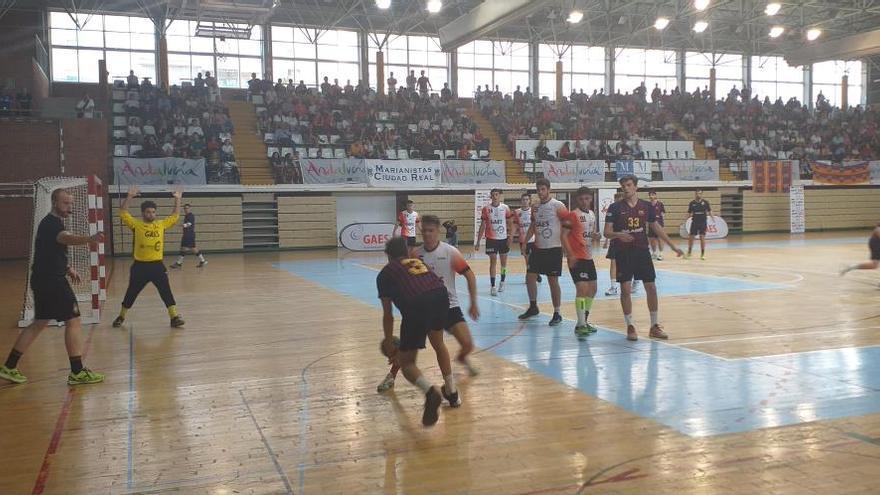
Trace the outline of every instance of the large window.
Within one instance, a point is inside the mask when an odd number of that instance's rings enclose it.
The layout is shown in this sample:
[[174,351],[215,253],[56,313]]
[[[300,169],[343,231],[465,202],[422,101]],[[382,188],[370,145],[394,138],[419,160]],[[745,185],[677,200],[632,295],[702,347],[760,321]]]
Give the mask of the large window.
[[276,78],[293,79],[295,83],[302,81],[308,86],[317,87],[326,75],[330,81],[337,78],[342,87],[349,81],[355,86],[360,78],[358,65],[359,49],[357,33],[353,31],[341,30],[323,30],[278,26],[272,25],[272,43],[273,73]]
[[649,96],[656,84],[662,90],[672,91],[677,85],[675,51],[635,49],[616,49],[615,70],[615,79],[614,85],[616,90],[623,94],[627,92],[631,93],[644,82]]
[[557,55],[562,54],[563,70],[562,90],[563,96],[568,97],[573,90],[577,92],[583,91],[587,94],[592,94],[593,90],[600,90],[604,88],[605,78],[605,49],[601,47],[592,47],[580,45],[574,45],[567,47],[559,47],[546,44],[539,44],[539,92],[541,97],[547,96],[550,100],[555,100],[556,76],[556,62],[561,58]]
[[716,98],[726,97],[734,86],[741,90],[743,86],[743,59],[741,54],[720,54],[693,52],[686,52],[685,65],[686,80],[685,87],[686,91],[691,93],[697,89],[709,87],[710,71],[714,67],[716,71]]
[[767,56],[752,56],[752,81],[751,86],[752,94],[757,96],[762,100],[768,96],[773,103],[779,98],[786,102],[793,97],[799,100],[803,99],[803,72],[802,67],[792,67],[787,64],[783,57]]
[[513,93],[518,85],[524,91],[529,84],[529,56],[528,43],[501,41],[477,40],[458,48],[458,93],[463,96],[471,96],[478,86],[490,85],[493,91],[496,85],[502,93]]
[[821,90],[823,95],[832,106],[840,107],[842,103],[842,76],[848,75],[848,87],[847,102],[848,106],[856,106],[861,104],[862,92],[862,61],[828,61],[827,62],[815,63],[812,70],[813,80],[813,97],[814,103]]
[[111,80],[127,77],[131,69],[140,77],[156,78],[155,31],[153,23],[148,18],[125,16],[117,16],[94,14],[75,14],[76,21],[65,12],[50,12],[50,19],[52,55],[52,81],[95,83],[99,81],[98,60],[105,59]]
[[[169,24],[166,33],[168,52],[169,80],[172,85],[195,79],[198,73],[210,72],[216,75],[219,87],[234,88],[245,88],[252,73],[256,73],[258,77],[262,77],[262,35],[260,26],[251,27],[250,39],[218,38],[195,35],[200,22],[176,20]],[[248,25],[239,24],[217,23],[218,28],[234,27],[243,31]],[[210,23],[202,22],[201,26],[210,28]]]
[[[421,71],[424,70],[431,83],[433,89],[438,92],[447,81],[448,73],[448,55],[440,49],[439,38],[435,37],[408,35],[410,36],[391,36],[385,44],[383,52],[385,66],[384,73],[386,81],[393,71],[398,87],[406,84],[405,80],[410,71],[414,71],[415,76],[419,77]],[[384,35],[380,33],[373,33],[369,36],[369,47],[368,52],[370,83],[371,87],[376,87],[376,53],[379,49],[375,39],[384,40]]]

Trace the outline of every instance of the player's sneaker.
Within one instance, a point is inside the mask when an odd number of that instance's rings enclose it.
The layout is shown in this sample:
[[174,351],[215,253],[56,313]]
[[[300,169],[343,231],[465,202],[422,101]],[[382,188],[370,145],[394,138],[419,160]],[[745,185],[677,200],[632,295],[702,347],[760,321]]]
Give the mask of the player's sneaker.
[[170,326],[175,328],[179,328],[185,326],[185,322],[180,316],[176,316],[170,319]]
[[702,254],[700,259],[704,261],[706,260],[706,255],[704,254]]
[[539,273],[537,276],[537,283],[541,283],[542,281],[542,277]]
[[200,261],[197,266],[197,268],[201,268],[205,266],[209,262],[206,260],[202,261]]
[[633,294],[638,293],[641,287],[641,281],[637,280],[634,280],[632,284],[632,292]]
[[381,394],[393,388],[395,383],[395,377],[389,373],[385,378],[377,387],[377,392]]
[[610,288],[606,290],[605,295],[608,296],[614,296],[619,295],[619,290],[617,284],[612,284]]
[[25,383],[28,379],[16,368],[11,369],[5,366],[0,366],[0,378],[19,384]]
[[628,325],[627,328],[627,340],[632,341],[637,341],[638,339],[638,335],[636,329],[633,325]]
[[500,281],[498,288],[498,292],[503,292],[505,287],[505,281]]
[[684,259],[690,259],[691,257],[691,253],[687,253],[684,255]]
[[121,316],[117,316],[117,317],[112,323],[112,327],[117,328],[121,327],[124,323],[125,319]]
[[591,333],[588,325],[576,325],[574,332],[575,334],[578,338],[582,338],[587,337]]
[[84,367],[80,372],[75,374],[71,372],[68,377],[68,385],[76,385],[100,383],[100,382],[104,381],[105,375],[102,373],[92,371]]
[[442,397],[436,386],[432,386],[425,395],[424,411],[423,412],[422,422],[424,426],[432,426],[439,420],[439,409],[442,402]]
[[451,394],[447,394],[445,383],[441,388],[441,392],[444,399],[448,402],[451,407],[455,408],[460,407],[462,403],[458,391]]
[[497,296],[498,294],[498,289],[494,286],[492,286],[490,291],[490,295],[493,296]]
[[554,312],[554,313],[551,319],[548,324],[549,325],[551,326],[555,326],[563,322],[561,315],[558,312]]
[[169,268],[174,269],[178,269],[182,268],[182,264],[178,262],[175,262],[170,265],[169,264]]
[[524,320],[537,315],[540,313],[539,309],[535,306],[530,306],[526,311],[525,313],[519,315],[517,319]]
[[456,358],[456,361],[461,365],[466,368],[470,377],[474,377],[479,375],[479,370],[475,367],[472,364],[467,358]]
[[658,261],[662,261],[663,260],[663,256],[662,253],[658,253],[656,260]]
[[668,335],[667,335],[659,324],[654,324],[651,328],[649,332],[649,337],[664,340],[668,339]]

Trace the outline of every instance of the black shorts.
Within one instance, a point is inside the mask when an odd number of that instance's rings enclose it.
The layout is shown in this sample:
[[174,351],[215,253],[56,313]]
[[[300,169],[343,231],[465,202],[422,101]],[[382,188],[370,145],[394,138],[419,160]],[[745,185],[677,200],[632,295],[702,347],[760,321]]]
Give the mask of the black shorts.
[[446,323],[444,327],[446,331],[451,333],[454,326],[460,323],[465,321],[463,313],[460,307],[452,307],[448,309]]
[[605,257],[610,260],[614,260],[618,251],[617,245],[615,242],[611,241]]
[[[658,238],[657,234],[656,234],[652,228],[648,227],[647,230],[647,237],[652,238]],[[658,222],[658,226],[662,229],[664,225]]]
[[880,261],[880,238],[875,236],[871,236],[869,243],[869,247],[871,252],[871,260]]
[[181,240],[181,248],[195,248],[196,246],[195,233],[190,235],[184,235]]
[[79,306],[75,295],[66,277],[52,276],[31,276],[31,287],[34,299],[34,320],[55,320],[61,322],[70,320],[80,316]]
[[510,250],[508,239],[499,240],[493,239],[486,239],[485,250],[486,254],[508,254]]
[[544,249],[534,247],[529,256],[527,272],[532,273],[549,276],[560,276],[562,272],[562,248],[559,247]]
[[595,264],[592,259],[588,260],[579,259],[575,263],[574,267],[569,269],[572,278],[574,283],[596,281],[597,279],[597,274]]
[[531,252],[535,249],[535,244],[534,242],[530,242],[525,244],[525,250],[521,253],[525,256],[529,256]]
[[690,236],[705,236],[707,227],[706,220],[699,222],[693,220],[690,229]]
[[448,292],[444,286],[440,288],[423,294],[417,297],[401,310],[402,318],[400,330],[400,350],[413,350],[425,348],[426,339],[429,331],[441,330],[446,327],[449,308]]
[[406,241],[407,246],[416,246],[416,237],[414,236],[410,237],[407,237],[407,243]]
[[651,250],[645,249],[632,248],[619,250],[616,255],[616,267],[617,273],[616,280],[620,283],[627,282],[633,280],[640,280],[646,283],[651,283],[655,281],[656,275],[650,251]]

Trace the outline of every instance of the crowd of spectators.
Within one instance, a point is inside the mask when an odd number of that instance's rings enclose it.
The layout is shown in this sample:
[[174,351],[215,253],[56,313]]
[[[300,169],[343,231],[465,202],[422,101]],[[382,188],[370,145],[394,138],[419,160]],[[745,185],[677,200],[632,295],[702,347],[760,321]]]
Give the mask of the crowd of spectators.
[[234,128],[227,106],[218,98],[216,79],[208,72],[203,79],[201,72],[192,85],[181,86],[173,85],[168,93],[158,89],[146,78],[141,81],[132,72],[125,83],[115,85],[117,90],[125,89],[124,110],[127,125],[124,133],[114,133],[114,144],[125,144],[129,146],[131,156],[142,158],[171,157],[195,159],[205,157],[209,175],[223,172],[237,176],[234,150],[231,139]]
[[[429,94],[430,82],[424,74],[410,85],[411,74],[406,85],[397,86],[393,74],[389,78],[389,93],[381,96],[361,80],[354,86],[349,80],[343,85],[336,79],[325,77],[318,88],[308,88],[303,82],[259,80],[254,73],[249,83],[249,92],[258,110],[258,130],[271,147],[315,150],[315,157],[398,158],[405,157],[419,159],[446,158],[435,154],[436,150],[453,150],[457,158],[477,158],[479,150],[488,150],[489,142],[459,106],[457,99],[446,83],[439,94]],[[293,151],[272,159],[273,163],[298,160],[297,152]]]
[[32,103],[32,97],[27,88],[23,88],[15,93],[13,90],[5,90],[0,93],[0,116],[9,115],[20,115],[25,116],[30,114]]

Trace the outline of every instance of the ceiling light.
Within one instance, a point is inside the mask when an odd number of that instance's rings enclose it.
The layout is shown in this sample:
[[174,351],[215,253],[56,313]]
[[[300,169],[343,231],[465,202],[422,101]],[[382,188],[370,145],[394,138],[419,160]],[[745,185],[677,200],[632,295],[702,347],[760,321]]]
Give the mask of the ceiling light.
[[766,15],[770,16],[774,16],[779,12],[781,8],[781,4],[777,2],[772,2],[767,4],[765,11]]
[[391,0],[376,0],[376,6],[380,9],[386,9],[390,8],[391,4]]
[[704,10],[709,6],[710,0],[694,0],[694,8],[699,11],[703,11]]
[[654,25],[655,29],[659,30],[663,30],[664,29],[669,25],[670,21],[667,17],[658,17],[656,20]]
[[698,33],[702,33],[706,30],[708,26],[708,22],[704,21],[696,21],[693,27],[693,30]]
[[816,28],[812,28],[807,31],[806,36],[809,41],[813,41],[817,39],[822,33],[821,29]]
[[567,22],[574,24],[578,23],[582,20],[583,16],[584,15],[582,11],[576,10],[572,10],[567,18]]
[[769,36],[772,38],[776,38],[783,34],[784,30],[784,27],[780,26],[774,26],[770,29]]
[[442,0],[428,0],[427,5],[427,9],[429,13],[438,13],[442,9],[443,5]]

